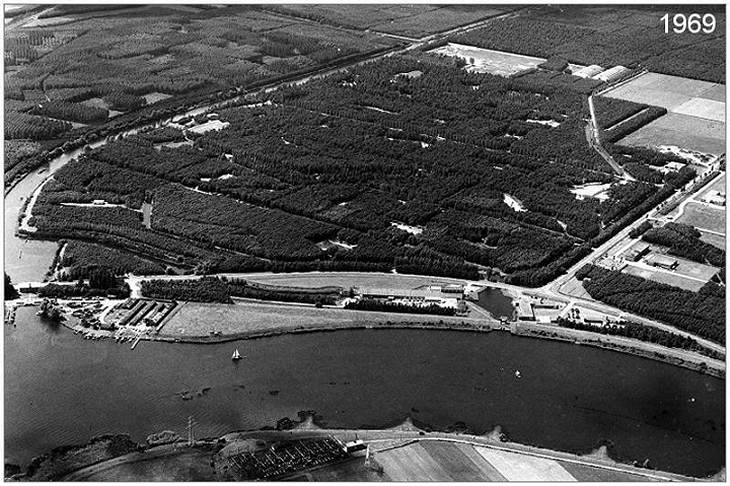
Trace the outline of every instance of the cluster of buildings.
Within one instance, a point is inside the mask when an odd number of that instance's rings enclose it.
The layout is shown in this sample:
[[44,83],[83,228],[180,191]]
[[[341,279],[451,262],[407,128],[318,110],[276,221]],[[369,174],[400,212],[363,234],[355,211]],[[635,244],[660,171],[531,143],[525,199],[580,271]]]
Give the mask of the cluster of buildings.
[[174,301],[163,301],[144,299],[129,298],[124,302],[115,307],[104,320],[113,328],[116,326],[137,326],[141,324],[147,327],[156,327],[160,325],[165,318],[178,304]]
[[526,322],[536,322],[545,324],[553,322],[556,318],[560,316],[562,310],[566,304],[548,299],[537,297],[521,297],[516,303],[516,320]]
[[606,82],[611,82],[620,78],[630,71],[629,69],[623,66],[619,65],[604,70],[603,67],[594,64],[576,70],[571,74],[583,78],[589,78]]
[[651,266],[668,270],[673,270],[677,268],[679,264],[678,260],[670,255],[659,253],[652,253],[652,248],[650,244],[641,240],[624,253],[623,258],[628,261],[633,262],[638,262],[642,260],[647,264]]
[[361,288],[355,289],[357,295],[361,298],[369,299],[414,306],[424,306],[435,305],[447,308],[453,308],[459,311],[466,311],[466,305],[464,301],[465,291],[462,285],[452,284],[454,285],[431,285],[416,289],[370,288]]

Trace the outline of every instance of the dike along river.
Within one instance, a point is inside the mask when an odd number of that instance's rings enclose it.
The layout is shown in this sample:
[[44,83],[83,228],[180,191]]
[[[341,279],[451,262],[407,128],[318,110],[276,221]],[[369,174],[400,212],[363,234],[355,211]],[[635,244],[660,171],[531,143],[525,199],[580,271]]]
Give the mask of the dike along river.
[[[676,367],[615,352],[545,340],[522,338],[499,332],[483,334],[449,331],[393,330],[359,330],[306,334],[211,345],[173,344],[142,342],[132,352],[128,345],[105,341],[85,341],[66,329],[39,320],[33,307],[19,308],[15,326],[5,325],[5,460],[26,466],[32,457],[60,445],[83,443],[101,433],[125,432],[142,441],[149,433],[169,429],[184,435],[188,416],[194,416],[197,437],[214,436],[234,430],[271,426],[282,417],[296,418],[299,410],[315,410],[330,427],[384,427],[400,422],[407,416],[441,429],[462,420],[478,434],[500,425],[513,441],[554,449],[583,453],[592,450],[601,440],[611,440],[614,457],[643,462],[647,457],[654,468],[698,476],[716,473],[725,463],[725,381]],[[236,347],[246,358],[234,364],[229,357]]]

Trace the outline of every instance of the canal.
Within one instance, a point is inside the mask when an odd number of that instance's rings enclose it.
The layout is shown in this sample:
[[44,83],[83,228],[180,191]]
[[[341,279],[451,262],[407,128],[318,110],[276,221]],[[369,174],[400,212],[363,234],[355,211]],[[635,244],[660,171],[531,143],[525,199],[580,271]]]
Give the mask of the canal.
[[[127,432],[140,442],[150,433],[167,429],[184,434],[189,415],[195,419],[197,437],[214,436],[233,430],[272,426],[282,417],[296,418],[300,410],[315,410],[326,425],[334,427],[381,427],[396,424],[409,415],[440,430],[461,421],[479,434],[500,425],[513,441],[559,450],[586,453],[608,440],[615,459],[643,462],[648,457],[651,467],[700,477],[719,471],[725,460],[725,381],[663,363],[600,349],[538,339],[522,338],[499,332],[484,334],[448,331],[397,330],[353,330],[279,337],[212,345],[142,343],[134,350],[112,341],[86,341],[66,329],[39,320],[33,307],[19,308],[15,326],[5,325],[5,461],[27,465],[31,458],[57,446],[84,442],[101,433]],[[234,364],[229,357],[236,347],[246,358]]]

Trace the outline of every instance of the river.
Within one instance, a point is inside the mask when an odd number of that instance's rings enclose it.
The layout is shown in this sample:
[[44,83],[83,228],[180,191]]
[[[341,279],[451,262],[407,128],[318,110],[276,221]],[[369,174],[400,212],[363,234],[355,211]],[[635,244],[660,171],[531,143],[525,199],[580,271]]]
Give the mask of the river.
[[[500,425],[513,441],[566,451],[589,452],[602,438],[612,441],[618,458],[642,461],[648,457],[655,468],[693,475],[705,475],[718,471],[725,463],[724,381],[659,362],[605,350],[494,332],[488,334],[448,331],[396,330],[353,330],[280,337],[211,345],[174,344],[142,342],[132,352],[128,345],[105,341],[86,341],[66,329],[45,323],[35,316],[35,307],[19,308],[15,326],[5,326],[5,460],[26,465],[32,457],[60,445],[82,443],[100,433],[127,432],[140,441],[150,433],[168,428],[184,435],[188,416],[194,416],[197,437],[214,436],[233,430],[271,426],[282,417],[296,418],[298,410],[317,410],[326,425],[337,427],[385,427],[401,421],[407,416],[441,429],[461,420],[479,434]],[[247,358],[235,363],[229,359],[235,347]],[[194,391],[192,400],[182,400],[179,392]]]
[[20,210],[27,199],[32,197],[35,190],[51,175],[70,161],[74,160],[88,148],[98,148],[115,139],[135,134],[148,128],[160,127],[186,116],[196,116],[214,108],[217,104],[213,104],[189,110],[182,114],[163,121],[128,130],[119,135],[109,137],[94,142],[84,147],[70,151],[54,159],[28,174],[11,189],[4,197],[4,224],[5,232],[4,239],[5,265],[4,269],[14,283],[42,281],[52,262],[58,246],[56,242],[35,240],[30,240],[16,235],[15,230],[18,226],[18,218]]

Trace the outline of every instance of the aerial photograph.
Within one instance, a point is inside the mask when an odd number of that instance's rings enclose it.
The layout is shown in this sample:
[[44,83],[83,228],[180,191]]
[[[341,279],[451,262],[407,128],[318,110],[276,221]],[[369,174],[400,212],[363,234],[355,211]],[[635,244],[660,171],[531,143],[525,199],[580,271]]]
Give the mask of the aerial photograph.
[[4,210],[3,443],[5,481],[155,482],[159,481],[726,482],[726,4],[506,4],[502,3],[4,4]]

